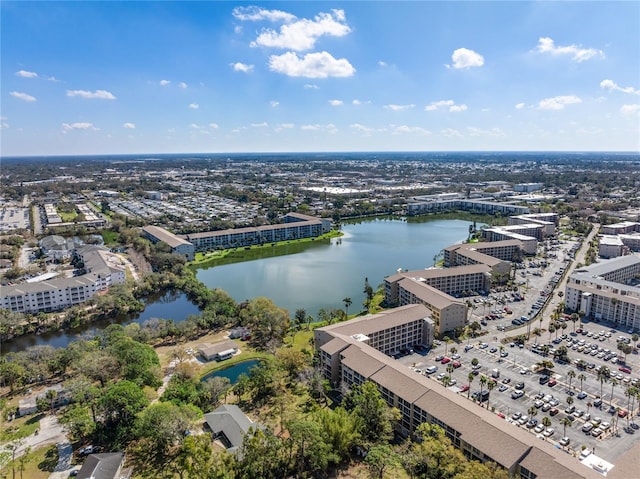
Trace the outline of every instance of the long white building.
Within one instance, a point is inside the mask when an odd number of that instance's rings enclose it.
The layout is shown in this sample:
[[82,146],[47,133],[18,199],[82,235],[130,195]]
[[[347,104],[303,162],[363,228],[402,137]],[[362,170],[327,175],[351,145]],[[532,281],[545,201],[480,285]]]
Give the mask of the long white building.
[[613,322],[627,329],[640,330],[640,287],[637,282],[640,277],[640,255],[628,255],[598,263],[576,270],[568,277],[564,298],[567,309],[577,312],[583,311],[586,316]]
[[7,309],[13,312],[26,313],[49,312],[61,310],[68,307],[85,302],[101,291],[107,290],[111,285],[125,283],[125,270],[119,261],[114,261],[107,249],[89,245],[77,248],[76,253],[84,263],[87,274],[78,277],[54,279],[31,283],[25,283],[0,287],[0,308]]

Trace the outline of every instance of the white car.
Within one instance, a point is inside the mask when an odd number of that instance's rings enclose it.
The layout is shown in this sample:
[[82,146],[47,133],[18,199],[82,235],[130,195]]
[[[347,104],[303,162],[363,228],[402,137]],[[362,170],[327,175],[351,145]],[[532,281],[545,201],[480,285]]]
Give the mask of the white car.
[[552,428],[548,428],[544,431],[543,435],[546,437],[550,437],[554,435],[555,434],[555,430]]

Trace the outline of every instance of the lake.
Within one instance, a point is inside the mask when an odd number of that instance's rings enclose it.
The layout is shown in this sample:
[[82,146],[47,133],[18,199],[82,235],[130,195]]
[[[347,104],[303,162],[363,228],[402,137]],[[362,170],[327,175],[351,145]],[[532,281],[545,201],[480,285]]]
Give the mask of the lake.
[[197,270],[197,278],[211,288],[221,288],[239,302],[259,296],[269,297],[279,306],[288,310],[292,317],[300,307],[315,316],[320,308],[344,308],[343,298],[351,298],[350,314],[363,308],[365,277],[374,289],[383,282],[385,277],[395,273],[399,268],[411,270],[433,266],[435,256],[445,247],[466,240],[471,222],[462,220],[407,221],[402,219],[369,219],[358,222],[342,224],[343,237],[309,243],[300,243],[295,245],[298,250],[296,254],[280,256],[267,251],[260,257],[239,263],[225,264]]
[[[275,304],[288,310],[292,317],[297,309],[303,309],[315,318],[321,308],[344,308],[343,298],[351,298],[350,314],[363,309],[365,277],[375,290],[388,275],[394,274],[399,268],[411,270],[434,266],[434,256],[451,244],[459,243],[467,238],[470,221],[462,220],[396,219],[370,219],[342,224],[342,237],[248,251],[246,261],[231,260],[226,264],[196,270],[197,278],[211,288],[222,288],[238,302],[260,296],[271,298]],[[200,311],[180,292],[170,292],[160,296],[148,298],[145,310],[141,313],[92,323],[70,330],[23,336],[2,344],[2,352],[19,351],[31,346],[48,344],[55,347],[65,347],[69,342],[84,336],[93,336],[112,323],[128,324],[132,322],[142,323],[151,318],[172,319],[177,322]]]

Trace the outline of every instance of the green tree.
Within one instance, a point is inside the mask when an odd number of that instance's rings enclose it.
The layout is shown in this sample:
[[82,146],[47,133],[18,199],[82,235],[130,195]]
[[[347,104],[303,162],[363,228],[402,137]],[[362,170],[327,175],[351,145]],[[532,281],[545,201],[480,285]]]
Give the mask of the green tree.
[[368,466],[373,477],[380,479],[382,479],[386,471],[395,467],[399,464],[399,457],[388,444],[384,444],[382,445],[376,445],[370,448],[363,462]]
[[352,304],[352,300],[350,297],[346,297],[341,301],[343,301],[345,308],[345,317],[349,318],[348,317],[348,309]]
[[277,307],[272,300],[264,297],[259,297],[251,300],[240,310],[240,316],[243,324],[249,328],[252,332],[251,343],[256,347],[260,349],[274,349],[282,343],[283,338],[289,329],[289,313],[284,309]]
[[259,429],[244,436],[242,445],[235,469],[236,477],[244,479],[279,479],[290,476],[291,471],[289,466],[290,462],[288,452],[281,439],[270,432]]
[[575,378],[577,374],[576,374],[575,370],[571,369],[567,372],[567,376],[569,379],[569,389],[571,389],[571,385],[573,378]]
[[356,444],[360,437],[357,431],[356,426],[355,418],[348,413],[343,407],[337,407],[334,411],[328,408],[320,409],[314,414],[314,418],[321,426],[324,438],[326,444],[328,444],[333,455],[329,460],[337,464],[342,461],[348,460],[350,452]]
[[352,414],[356,422],[357,430],[365,444],[374,444],[388,441],[392,436],[394,422],[399,419],[399,411],[388,407],[374,383],[370,381],[367,381],[362,384],[354,387],[344,399],[343,404],[346,410]]
[[137,437],[142,438],[146,440],[146,445],[160,457],[165,456],[168,452],[169,448],[175,446],[185,437],[184,433],[191,428],[192,423],[199,418],[202,414],[198,409],[193,406],[178,406],[174,404],[166,402],[158,402],[144,409],[137,417],[135,427],[135,433]]
[[127,425],[133,423],[138,412],[142,411],[150,402],[136,383],[126,380],[122,380],[107,386],[100,400],[100,406],[105,418],[109,421]]
[[85,406],[78,404],[71,404],[60,417],[60,422],[69,433],[74,440],[82,442],[85,438],[89,436],[94,432],[96,425],[90,409]]
[[330,449],[324,439],[321,427],[317,422],[306,420],[297,420],[289,423],[287,429],[289,433],[288,446],[290,449],[290,455],[293,459],[293,469],[297,472],[297,477],[301,477],[313,471],[325,470],[329,461]]

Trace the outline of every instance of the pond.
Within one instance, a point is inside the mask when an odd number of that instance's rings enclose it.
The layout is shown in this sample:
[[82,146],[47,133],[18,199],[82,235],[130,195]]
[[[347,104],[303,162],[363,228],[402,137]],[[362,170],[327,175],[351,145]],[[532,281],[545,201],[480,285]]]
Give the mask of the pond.
[[204,376],[201,380],[203,382],[213,377],[225,377],[229,379],[232,385],[237,382],[238,378],[241,374],[248,374],[249,370],[254,366],[258,365],[260,361],[256,359],[252,359],[238,363],[223,369],[214,371]]

